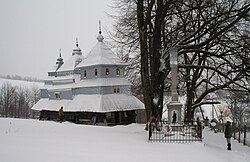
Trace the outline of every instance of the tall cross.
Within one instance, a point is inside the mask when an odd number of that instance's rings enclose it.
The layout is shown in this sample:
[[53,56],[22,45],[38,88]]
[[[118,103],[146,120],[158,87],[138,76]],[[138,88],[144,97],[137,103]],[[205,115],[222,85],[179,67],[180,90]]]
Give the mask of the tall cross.
[[172,85],[171,87],[172,101],[178,101],[177,85],[178,63],[178,49],[177,47],[173,47],[169,49],[170,57],[170,61],[171,73],[171,77]]
[[101,20],[99,20],[99,34],[103,33],[101,31]]
[[78,48],[78,38],[76,36],[76,45]]

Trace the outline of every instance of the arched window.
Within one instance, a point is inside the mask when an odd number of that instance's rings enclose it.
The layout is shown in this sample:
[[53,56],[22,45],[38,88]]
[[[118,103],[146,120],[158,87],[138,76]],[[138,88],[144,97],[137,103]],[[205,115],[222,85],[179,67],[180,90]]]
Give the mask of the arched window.
[[116,92],[116,88],[114,88],[114,94],[116,94],[117,90]]
[[109,75],[109,70],[110,69],[106,68],[106,75]]
[[98,73],[97,69],[94,70],[95,76],[99,75],[98,74]]
[[85,79],[87,76],[87,72],[88,71],[84,70],[84,75],[83,73]]
[[119,76],[120,74],[120,69],[118,67],[116,70],[116,75]]

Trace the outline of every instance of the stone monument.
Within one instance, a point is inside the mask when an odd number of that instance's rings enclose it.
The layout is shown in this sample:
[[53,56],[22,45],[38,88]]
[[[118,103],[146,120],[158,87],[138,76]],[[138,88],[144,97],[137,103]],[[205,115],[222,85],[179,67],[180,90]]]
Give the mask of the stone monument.
[[178,100],[177,86],[178,66],[178,49],[175,47],[171,47],[169,51],[170,55],[170,59],[171,77],[171,83],[172,81],[171,90],[171,94],[172,98],[170,103],[167,105],[168,111],[168,122],[173,124],[180,123],[181,123],[182,119],[181,120],[181,116],[182,102],[181,104]]

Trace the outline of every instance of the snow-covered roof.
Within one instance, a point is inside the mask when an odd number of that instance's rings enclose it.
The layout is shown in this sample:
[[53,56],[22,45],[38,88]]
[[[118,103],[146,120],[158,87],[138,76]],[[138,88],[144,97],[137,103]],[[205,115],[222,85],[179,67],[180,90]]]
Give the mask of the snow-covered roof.
[[84,56],[75,54],[76,55],[73,55],[66,61],[65,62],[57,71],[57,72],[68,71],[73,71],[78,64],[84,59]]
[[123,86],[132,85],[131,83],[124,78],[97,78],[93,79],[87,79],[81,80],[78,82],[66,84],[50,85],[45,85],[42,89],[54,90],[63,89],[67,89],[83,87],[91,87],[108,86]]
[[42,98],[31,108],[34,110],[39,110],[39,111],[43,110],[58,111],[61,106],[63,106],[65,112],[79,111],[88,112],[105,112],[124,111],[131,110],[144,109],[144,104],[139,100],[135,97],[131,95],[121,94],[116,94],[102,95],[99,94],[95,95],[78,95],[73,98],[73,100],[51,100]]
[[72,55],[78,54],[76,55],[82,55],[81,49],[78,47],[78,43],[75,48],[73,50]]
[[97,65],[127,65],[126,63],[122,62],[122,60],[114,53],[112,51],[103,41],[103,38],[101,34],[99,34],[98,39],[97,37],[98,41],[97,43],[93,48],[88,54],[86,57],[77,67],[83,67]]
[[61,47],[60,49],[59,58],[58,56],[56,64],[52,67],[53,68],[49,70],[49,72],[53,72],[57,71],[60,66],[64,63],[63,60],[61,53]]
[[55,72],[57,70],[58,66],[59,65],[55,65],[47,72]]
[[[62,65],[58,70],[56,69],[58,72],[69,71],[73,71],[78,64],[83,60],[85,56],[83,55],[82,54],[81,50],[78,45],[78,40],[76,40],[76,45],[73,49],[72,56],[67,60]],[[59,56],[60,57],[56,60],[59,61],[61,60],[60,56],[61,58],[61,51]],[[53,67],[52,71],[54,71],[55,67]]]
[[53,76],[49,76],[43,81],[50,81],[59,80],[63,80],[74,79],[75,75],[71,74],[70,75],[60,76],[55,76],[57,77]]

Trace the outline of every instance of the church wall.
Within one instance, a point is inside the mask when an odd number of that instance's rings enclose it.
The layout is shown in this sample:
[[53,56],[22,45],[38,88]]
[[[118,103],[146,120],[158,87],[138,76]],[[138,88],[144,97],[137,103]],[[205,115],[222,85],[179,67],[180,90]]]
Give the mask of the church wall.
[[[64,90],[56,91],[57,90],[53,91],[49,91],[50,100],[51,99],[72,99],[72,92],[69,88],[69,90],[66,90],[62,91]],[[58,96],[59,94],[59,98]]]
[[72,91],[70,90],[66,91],[63,91],[61,94],[61,99],[72,99]]
[[[131,86],[106,86],[101,88],[103,89],[101,90],[102,94],[115,94],[115,90],[116,88],[116,93],[123,94],[131,94],[130,87]],[[117,92],[117,90],[119,87],[119,92]]]
[[[123,78],[124,76],[124,71],[123,67],[111,65],[106,65],[108,66],[102,66],[101,71],[101,77],[108,78],[114,78],[119,77]],[[116,72],[117,67],[120,71],[120,75],[117,75]],[[106,75],[106,68],[110,69],[109,70],[109,75]]]
[[82,88],[77,88],[73,89],[73,95],[84,94],[100,94],[101,88],[102,87],[86,87]]
[[52,85],[52,81],[44,81],[45,85]]
[[[95,72],[94,72],[96,68],[99,73],[100,69],[97,67],[93,66],[91,67],[87,67],[81,68],[80,72],[82,77],[80,78],[85,79],[85,78],[89,79],[95,78],[100,76],[100,75],[98,72],[96,77],[95,75]],[[84,75],[84,72],[86,70],[87,74],[86,78]]]
[[130,86],[106,86],[102,87],[89,87],[79,88],[73,89],[73,95],[84,94],[113,94],[115,93],[114,91],[115,87],[117,91],[118,87],[119,88],[119,92],[115,91],[117,92],[116,93],[123,94],[129,94],[129,95],[131,94],[131,90]]
[[48,92],[47,89],[41,89],[41,98],[49,98]]
[[[136,121],[136,115],[134,110],[130,111],[114,112],[105,113],[89,112],[64,112],[64,121],[75,122],[73,123],[84,124],[94,124],[92,120],[92,117],[95,116],[96,118],[96,125],[103,125],[110,126],[124,124],[128,124],[135,123]],[[38,118],[41,120],[46,120],[59,121],[58,112],[59,111],[55,111],[43,110],[35,116],[34,117]]]
[[[85,67],[80,69],[81,79],[86,79],[84,78],[88,79],[101,78],[116,78],[118,77],[123,78],[124,76],[124,67],[122,66],[106,65],[103,65],[99,66],[95,66]],[[116,74],[116,70],[118,67],[120,71],[120,75],[118,75]],[[106,68],[110,69],[109,70],[109,74],[107,76],[106,73]],[[84,74],[84,71],[86,70],[87,75],[85,78]],[[95,75],[95,69],[97,69],[97,75]]]

